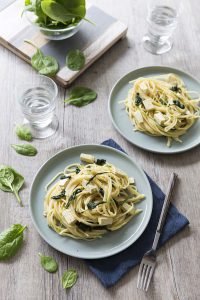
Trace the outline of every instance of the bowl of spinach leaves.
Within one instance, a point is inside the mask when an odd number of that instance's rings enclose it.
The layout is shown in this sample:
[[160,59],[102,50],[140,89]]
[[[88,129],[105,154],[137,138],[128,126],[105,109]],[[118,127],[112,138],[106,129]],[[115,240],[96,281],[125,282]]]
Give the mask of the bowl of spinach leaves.
[[38,28],[43,35],[48,39],[53,40],[62,40],[70,37],[74,35],[78,31],[83,20],[87,20],[85,17],[86,13],[85,0],[25,0],[25,7],[23,12],[26,16],[29,22]]

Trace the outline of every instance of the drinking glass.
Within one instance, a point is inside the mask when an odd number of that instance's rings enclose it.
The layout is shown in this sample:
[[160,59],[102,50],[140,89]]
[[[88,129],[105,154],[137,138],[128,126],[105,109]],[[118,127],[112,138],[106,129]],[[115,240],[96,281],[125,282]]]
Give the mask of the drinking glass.
[[57,86],[54,81],[50,78],[42,75],[37,75],[32,81],[24,84],[20,87],[16,87],[20,90],[16,93],[18,94],[18,99],[21,110],[25,118],[24,124],[29,127],[34,138],[42,139],[50,136],[54,134],[58,128],[58,120],[55,114],[55,102],[57,95],[58,91]]
[[172,45],[171,37],[177,25],[178,20],[178,16],[180,12],[181,0],[148,0],[148,13],[147,18],[148,30],[147,34],[143,38],[143,43],[146,50],[154,54],[163,54],[171,49]]

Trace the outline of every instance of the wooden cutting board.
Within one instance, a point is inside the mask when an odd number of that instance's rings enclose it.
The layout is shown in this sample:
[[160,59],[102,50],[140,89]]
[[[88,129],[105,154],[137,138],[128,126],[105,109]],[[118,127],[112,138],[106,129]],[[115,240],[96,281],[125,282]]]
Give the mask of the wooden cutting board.
[[[24,43],[25,38],[34,42],[45,54],[54,56],[59,62],[60,69],[55,78],[58,83],[65,87],[69,85],[94,62],[113,45],[119,40],[125,36],[127,31],[127,26],[95,6],[90,6],[87,10],[87,18],[93,21],[96,25],[92,25],[88,22],[84,21],[79,30],[73,37],[60,41],[52,41],[45,39],[43,35],[33,26],[26,20],[26,17],[21,17],[21,13],[23,9],[23,0],[1,0],[0,11],[0,44],[13,52],[27,62],[30,63],[31,56],[35,53],[35,49],[31,46]],[[85,67],[79,71],[72,71],[67,68],[65,64],[66,56],[67,52],[72,49],[78,49],[84,52],[86,59]]]

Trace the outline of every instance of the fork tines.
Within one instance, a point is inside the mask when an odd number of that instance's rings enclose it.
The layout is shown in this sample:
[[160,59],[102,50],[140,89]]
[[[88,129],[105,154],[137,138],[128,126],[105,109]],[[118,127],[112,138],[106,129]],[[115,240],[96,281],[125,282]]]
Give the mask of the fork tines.
[[156,262],[154,261],[150,261],[149,259],[143,258],[139,268],[138,279],[137,284],[137,288],[142,290],[147,291],[153,274],[155,267]]

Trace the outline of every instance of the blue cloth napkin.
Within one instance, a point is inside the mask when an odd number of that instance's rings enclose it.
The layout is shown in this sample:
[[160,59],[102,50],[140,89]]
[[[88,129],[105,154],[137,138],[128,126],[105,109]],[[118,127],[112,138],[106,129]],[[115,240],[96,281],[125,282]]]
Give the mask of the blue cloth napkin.
[[[151,218],[147,227],[139,239],[125,250],[113,256],[107,258],[91,260],[85,260],[91,270],[99,279],[105,287],[109,287],[113,285],[126,273],[132,268],[136,265],[139,264],[145,252],[151,248],[153,241],[156,229],[162,208],[163,203],[165,195],[153,180],[147,175],[149,181],[152,189],[153,197],[153,209]],[[158,248],[160,247],[167,241],[186,226],[190,223],[187,218],[180,213],[173,205],[170,205],[168,214],[159,242]],[[110,139],[103,142],[102,144],[112,147],[124,152],[124,151],[116,142]]]

